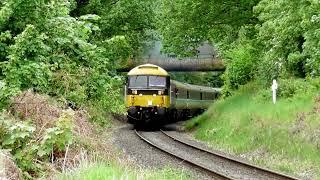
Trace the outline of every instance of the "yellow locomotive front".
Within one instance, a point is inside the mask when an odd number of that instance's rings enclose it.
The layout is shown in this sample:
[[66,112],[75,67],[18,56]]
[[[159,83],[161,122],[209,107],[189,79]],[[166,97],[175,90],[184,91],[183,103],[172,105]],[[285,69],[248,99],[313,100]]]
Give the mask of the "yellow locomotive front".
[[133,124],[138,125],[155,122],[159,122],[164,119],[170,105],[170,99],[169,95],[170,87],[170,79],[169,75],[165,70],[158,66],[150,64],[145,64],[137,67],[133,69],[128,73],[128,77],[125,94],[126,95],[125,99],[127,108],[128,118],[129,123]]

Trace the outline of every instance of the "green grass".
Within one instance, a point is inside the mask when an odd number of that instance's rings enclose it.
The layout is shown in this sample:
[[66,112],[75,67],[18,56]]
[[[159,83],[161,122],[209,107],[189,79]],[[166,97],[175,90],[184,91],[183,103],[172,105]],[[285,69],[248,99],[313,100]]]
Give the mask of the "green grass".
[[159,170],[143,169],[138,169],[130,168],[119,165],[115,163],[94,163],[71,171],[60,174],[56,179],[67,180],[97,180],[120,179],[125,179],[134,180],[147,179],[154,180],[152,179],[166,180],[187,179],[191,179],[191,174],[182,170],[176,170],[172,168],[168,167]]
[[[197,126],[196,130],[194,134],[197,139],[205,141],[215,147],[247,158],[254,161],[258,164],[265,165],[274,169],[302,176],[314,178],[320,178],[320,117],[320,102],[315,103],[316,91],[312,92],[306,92],[296,93],[292,98],[280,98],[276,105],[272,104],[271,99],[269,101],[261,100],[260,96],[262,91],[257,89],[251,84],[242,88],[233,96],[217,102],[204,114],[190,121],[186,126],[190,129]],[[315,108],[317,104],[319,109]]]

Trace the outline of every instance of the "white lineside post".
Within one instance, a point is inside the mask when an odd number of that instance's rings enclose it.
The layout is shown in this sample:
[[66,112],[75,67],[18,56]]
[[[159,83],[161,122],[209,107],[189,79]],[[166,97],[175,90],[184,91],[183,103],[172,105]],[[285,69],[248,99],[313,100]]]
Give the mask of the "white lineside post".
[[276,93],[278,86],[277,82],[274,78],[272,86],[272,93],[273,97],[272,95],[273,99],[273,104],[277,103],[276,102]]

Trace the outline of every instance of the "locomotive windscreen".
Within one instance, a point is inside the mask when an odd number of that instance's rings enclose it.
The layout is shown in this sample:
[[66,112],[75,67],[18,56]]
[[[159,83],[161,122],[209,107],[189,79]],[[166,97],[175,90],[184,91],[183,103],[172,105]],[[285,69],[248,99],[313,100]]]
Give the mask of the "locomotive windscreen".
[[149,86],[152,87],[166,87],[166,77],[156,76],[149,76]]
[[165,88],[166,86],[166,77],[160,76],[130,76],[129,79],[129,88]]
[[129,88],[147,88],[148,86],[147,82],[148,82],[147,78],[149,77],[146,76],[133,76],[129,77]]

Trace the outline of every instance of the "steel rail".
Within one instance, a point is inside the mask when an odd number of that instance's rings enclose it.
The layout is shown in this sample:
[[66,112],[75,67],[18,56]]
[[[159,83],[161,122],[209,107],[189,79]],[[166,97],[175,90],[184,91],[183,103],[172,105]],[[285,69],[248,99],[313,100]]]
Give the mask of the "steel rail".
[[162,130],[160,130],[163,134],[172,139],[180,143],[198,150],[208,153],[208,154],[216,156],[238,164],[240,164],[247,167],[268,173],[278,176],[282,178],[294,180],[298,180],[298,178],[288,175],[278,172],[261,167],[252,164],[246,163],[248,162],[243,161],[230,157],[227,156],[217,152],[210,151],[200,147],[193,145],[181,140],[176,138]]
[[212,174],[217,177],[222,178],[220,179],[236,180],[232,177],[230,177],[221,173],[220,173],[208,168],[184,158],[165,149],[157,145],[149,140],[136,130],[134,130],[136,135],[141,139],[146,142],[153,147],[162,151],[163,152],[183,161],[189,163],[189,164],[202,169]]

